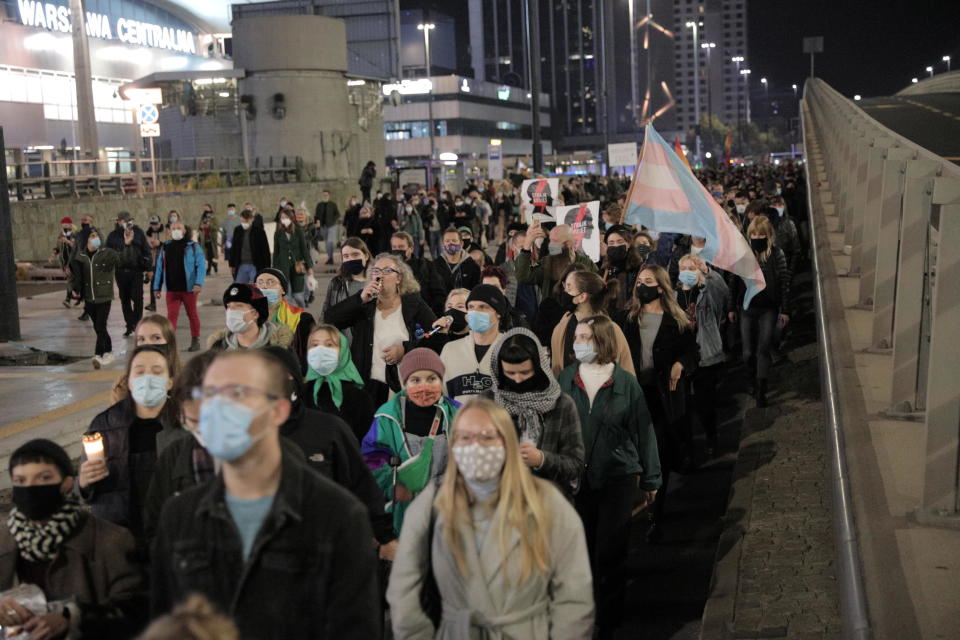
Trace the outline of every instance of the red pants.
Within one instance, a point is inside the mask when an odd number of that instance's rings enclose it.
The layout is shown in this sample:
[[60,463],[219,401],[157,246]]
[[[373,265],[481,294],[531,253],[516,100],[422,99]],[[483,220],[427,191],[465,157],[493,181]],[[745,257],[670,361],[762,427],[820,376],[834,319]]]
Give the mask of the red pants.
[[190,292],[181,292],[167,291],[166,295],[167,317],[176,331],[180,307],[182,302],[185,308],[189,320],[191,335],[194,338],[199,338],[200,334],[200,320],[197,311],[197,294]]

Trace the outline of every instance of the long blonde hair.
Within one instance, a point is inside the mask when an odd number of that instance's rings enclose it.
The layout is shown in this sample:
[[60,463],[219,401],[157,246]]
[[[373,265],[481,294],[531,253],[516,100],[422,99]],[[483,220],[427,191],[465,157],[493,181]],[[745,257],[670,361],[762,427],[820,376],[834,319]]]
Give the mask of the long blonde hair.
[[776,235],[772,225],[767,217],[763,215],[758,215],[753,219],[748,228],[748,239],[753,234],[762,235],[767,238],[767,247],[764,252],[757,254],[759,262],[765,263],[769,258],[775,245]]
[[[461,419],[469,411],[483,411],[502,438],[505,449],[505,461],[499,485],[497,517],[491,526],[491,534],[495,531],[501,548],[501,557],[505,560],[510,531],[517,530],[522,560],[517,578],[519,583],[525,582],[535,571],[545,575],[549,569],[549,540],[550,518],[544,496],[544,481],[536,479],[522,461],[515,426],[508,412],[489,398],[475,397],[467,401],[457,413],[450,430],[448,445],[452,448]],[[443,527],[443,539],[450,550],[461,573],[466,576],[468,571],[461,530],[471,526],[470,495],[463,477],[460,473],[451,451],[441,485],[437,492],[436,507],[448,525]],[[508,567],[503,567],[509,581]]]
[[[643,272],[648,271],[652,273],[657,283],[658,287],[662,289],[663,293],[660,298],[661,305],[675,320],[681,332],[692,329],[689,318],[676,301],[676,295],[671,283],[668,271],[659,265],[645,265],[636,276],[635,289]],[[629,317],[637,320],[638,324],[642,323],[643,311],[643,305],[635,295],[631,299],[630,304]]]

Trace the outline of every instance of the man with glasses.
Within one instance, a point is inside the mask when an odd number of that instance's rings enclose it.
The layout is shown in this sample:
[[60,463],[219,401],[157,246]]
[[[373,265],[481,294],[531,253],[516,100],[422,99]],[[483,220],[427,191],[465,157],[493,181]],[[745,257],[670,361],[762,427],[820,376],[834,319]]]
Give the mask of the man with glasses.
[[349,493],[295,461],[281,449],[279,429],[291,412],[289,379],[283,364],[268,352],[255,350],[223,353],[214,360],[194,394],[200,404],[199,434],[207,450],[222,463],[222,474],[169,500],[162,511],[154,550],[152,600],[153,615],[164,614],[190,593],[201,593],[234,619],[244,638],[377,638],[381,627],[373,536],[365,507]]

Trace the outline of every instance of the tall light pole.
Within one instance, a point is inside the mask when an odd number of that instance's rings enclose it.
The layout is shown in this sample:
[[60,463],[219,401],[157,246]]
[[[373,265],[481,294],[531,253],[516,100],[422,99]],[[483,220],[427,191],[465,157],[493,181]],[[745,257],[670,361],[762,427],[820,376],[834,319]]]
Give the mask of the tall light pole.
[[634,130],[638,130],[638,115],[637,111],[639,99],[638,93],[637,74],[637,50],[636,27],[634,16],[634,0],[627,0],[628,6],[629,37],[630,51],[631,96],[631,114],[634,125]]
[[538,174],[543,172],[543,152],[541,138],[540,119],[541,66],[539,13],[540,9],[539,0],[525,0],[523,4],[524,20],[525,24],[524,31],[525,49],[531,101],[532,151],[533,172]]
[[706,73],[708,94],[708,121],[712,122],[712,101],[711,62],[711,50],[716,47],[716,42],[707,42],[701,44],[700,47],[706,50],[707,56],[707,69]]
[[698,164],[701,158],[700,149],[699,127],[700,123],[700,84],[699,61],[699,23],[696,21],[687,21],[684,26],[693,30],[694,75],[695,79],[694,86],[694,103],[695,125],[694,129],[695,137],[695,160]]
[[947,55],[946,55],[942,57],[942,61],[946,62],[947,70],[949,73],[951,69],[951,56]]
[[[429,135],[430,149],[430,155],[427,167],[427,189],[433,189],[433,168],[435,152],[434,123],[432,104],[433,100],[432,81],[428,101]],[[416,27],[423,32],[425,48],[425,63],[427,80],[431,79],[430,33],[435,27],[435,23],[421,23]]]
[[744,79],[745,84],[746,98],[745,102],[746,106],[746,122],[749,123],[751,122],[750,110],[750,94],[749,77],[751,73],[751,69],[743,69],[739,71],[741,75]]
[[796,84],[792,84],[792,88],[794,93],[795,98],[799,97],[798,96],[798,85]]
[[934,73],[934,69],[933,66],[928,66],[927,65],[926,70],[929,74],[930,77],[933,77]]

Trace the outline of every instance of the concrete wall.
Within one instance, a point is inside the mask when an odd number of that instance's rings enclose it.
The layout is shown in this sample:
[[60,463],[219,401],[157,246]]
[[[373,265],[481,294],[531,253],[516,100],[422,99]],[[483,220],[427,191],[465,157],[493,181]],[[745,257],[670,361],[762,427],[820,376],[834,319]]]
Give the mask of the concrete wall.
[[71,217],[77,226],[82,214],[92,215],[96,224],[105,234],[114,228],[116,212],[128,210],[141,228],[146,226],[149,215],[156,214],[165,219],[166,213],[172,209],[180,211],[188,225],[195,226],[205,203],[212,204],[220,220],[224,217],[227,203],[236,203],[239,209],[245,201],[253,202],[270,223],[282,196],[299,206],[303,201],[311,216],[323,189],[329,189],[333,200],[339,205],[342,212],[350,195],[360,196],[356,179],[280,185],[238,187],[225,189],[151,194],[143,196],[115,196],[94,198],[51,200],[39,200],[11,203],[13,216],[14,256],[17,261],[43,262],[48,258],[60,229],[59,222],[63,217]]

